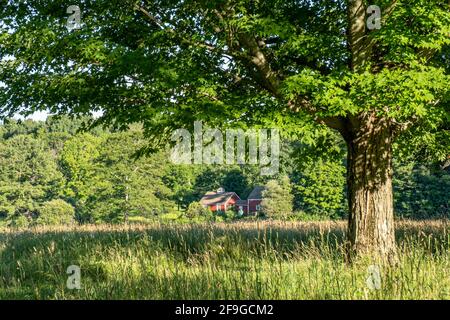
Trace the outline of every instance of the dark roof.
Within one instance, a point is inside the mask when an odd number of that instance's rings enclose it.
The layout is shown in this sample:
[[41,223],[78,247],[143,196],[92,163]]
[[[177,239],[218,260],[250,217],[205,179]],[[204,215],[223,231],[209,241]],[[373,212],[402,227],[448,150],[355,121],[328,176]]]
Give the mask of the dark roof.
[[247,204],[247,200],[237,200],[235,204],[238,206],[247,206],[248,202]]
[[239,198],[236,193],[232,192],[225,192],[221,193],[213,192],[207,192],[202,198],[199,202],[203,205],[212,205],[218,203],[223,203],[227,201],[234,195],[239,199]]
[[249,195],[248,198],[249,199],[262,199],[262,193],[264,190],[265,189],[264,186],[256,186]]

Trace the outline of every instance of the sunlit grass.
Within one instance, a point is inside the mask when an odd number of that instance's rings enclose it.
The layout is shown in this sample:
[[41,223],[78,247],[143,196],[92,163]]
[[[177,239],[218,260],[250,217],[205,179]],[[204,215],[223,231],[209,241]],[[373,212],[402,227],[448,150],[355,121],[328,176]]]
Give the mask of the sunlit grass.
[[[158,224],[150,225],[62,227],[50,228],[43,227],[31,230],[4,230],[0,232],[0,298],[23,299],[160,299],[450,299],[449,251],[450,241],[447,220],[422,222],[397,222],[397,236],[399,251],[399,264],[393,267],[381,266],[381,289],[370,289],[366,282],[369,275],[367,269],[369,265],[377,263],[364,258],[351,265],[344,263],[343,244],[345,226],[344,222],[259,222],[201,225],[176,225]],[[66,270],[69,265],[81,266],[81,290],[69,290],[66,286],[67,275]]]

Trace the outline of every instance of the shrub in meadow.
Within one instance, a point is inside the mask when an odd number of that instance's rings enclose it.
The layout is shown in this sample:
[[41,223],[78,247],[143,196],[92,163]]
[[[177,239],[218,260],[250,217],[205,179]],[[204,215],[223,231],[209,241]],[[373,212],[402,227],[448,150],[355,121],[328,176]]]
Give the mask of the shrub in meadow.
[[73,206],[61,199],[53,200],[44,203],[40,209],[38,218],[34,221],[36,225],[65,225],[72,224],[75,222],[74,218],[75,214],[75,210]]

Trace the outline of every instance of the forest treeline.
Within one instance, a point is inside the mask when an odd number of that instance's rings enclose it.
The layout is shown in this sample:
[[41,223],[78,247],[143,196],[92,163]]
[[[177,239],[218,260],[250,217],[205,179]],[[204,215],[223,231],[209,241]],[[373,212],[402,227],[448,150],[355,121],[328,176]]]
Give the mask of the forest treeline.
[[[344,219],[347,211],[345,183],[345,146],[337,137],[331,136],[336,141],[331,149],[309,148],[305,145],[283,140],[280,174],[269,177],[260,176],[260,167],[248,165],[175,165],[170,162],[168,150],[162,150],[156,153],[135,159],[135,152],[146,145],[140,126],[134,126],[125,132],[97,128],[87,132],[81,130],[84,119],[77,119],[49,117],[45,122],[8,120],[0,125],[0,226],[26,226],[44,224],[77,223],[117,223],[125,221],[172,220],[189,220],[186,210],[191,203],[199,200],[204,193],[222,187],[229,191],[234,191],[244,200],[255,185],[272,185],[278,181],[284,186],[289,178],[287,202],[293,201],[282,208],[293,208],[292,212],[284,213],[282,217],[290,219]],[[449,217],[450,207],[450,172],[438,163],[423,163],[413,157],[409,157],[403,161],[395,163],[394,183],[395,191],[395,207],[397,216],[412,218],[426,218]]]

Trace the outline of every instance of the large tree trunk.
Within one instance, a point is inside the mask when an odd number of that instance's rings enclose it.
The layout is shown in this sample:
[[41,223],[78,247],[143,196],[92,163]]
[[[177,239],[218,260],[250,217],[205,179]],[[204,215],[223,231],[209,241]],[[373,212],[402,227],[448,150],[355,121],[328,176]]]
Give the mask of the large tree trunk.
[[348,153],[347,174],[349,211],[348,246],[348,259],[362,255],[369,255],[374,258],[389,261],[395,261],[395,245],[392,176],[392,144],[393,134],[388,122],[375,116],[375,114],[366,114],[365,119],[360,119],[347,137]]
[[[342,133],[347,142],[348,148],[348,182],[349,221],[348,238],[348,255],[350,259],[357,255],[369,255],[376,259],[388,261],[395,261],[395,245],[392,176],[392,147],[393,133],[389,121],[379,116],[374,112],[364,112],[356,116],[350,115],[335,127]],[[369,31],[366,27],[366,2],[362,0],[349,0],[347,8],[348,16],[348,44],[351,55],[349,66],[352,71],[356,73],[364,72],[372,57],[372,43],[368,36]]]

